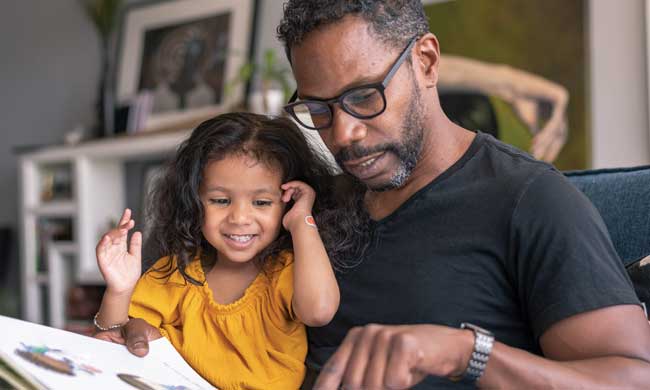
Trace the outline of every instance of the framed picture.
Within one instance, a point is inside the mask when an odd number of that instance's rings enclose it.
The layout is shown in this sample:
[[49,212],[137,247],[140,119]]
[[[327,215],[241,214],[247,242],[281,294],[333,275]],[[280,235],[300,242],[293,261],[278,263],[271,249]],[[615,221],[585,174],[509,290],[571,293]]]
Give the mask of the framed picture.
[[144,124],[144,130],[179,127],[195,123],[224,111],[244,98],[244,86],[226,89],[227,82],[235,77],[239,68],[250,59],[255,16],[256,0],[171,0],[148,2],[128,7],[123,14],[116,77],[116,96],[118,103],[126,104],[141,92],[147,91],[154,96],[151,112]]
[[563,170],[584,169],[589,166],[590,140],[588,121],[590,115],[588,65],[588,0],[553,0],[537,1],[503,0],[478,1],[474,0],[423,0],[424,8],[433,32],[440,42],[441,52],[438,90],[442,107],[449,118],[465,128],[481,130],[553,164]]

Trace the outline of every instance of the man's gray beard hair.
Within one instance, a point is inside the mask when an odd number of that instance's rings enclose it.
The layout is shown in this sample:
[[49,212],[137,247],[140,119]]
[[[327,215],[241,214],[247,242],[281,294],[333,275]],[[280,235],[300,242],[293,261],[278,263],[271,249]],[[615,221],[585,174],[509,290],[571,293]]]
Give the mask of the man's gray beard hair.
[[416,86],[414,86],[411,100],[408,111],[402,124],[401,139],[399,144],[393,144],[390,150],[395,153],[399,161],[399,164],[395,172],[389,181],[378,186],[367,186],[370,191],[377,192],[382,192],[398,188],[404,185],[407,180],[416,166],[419,159],[422,148],[423,140],[423,123],[420,94]]

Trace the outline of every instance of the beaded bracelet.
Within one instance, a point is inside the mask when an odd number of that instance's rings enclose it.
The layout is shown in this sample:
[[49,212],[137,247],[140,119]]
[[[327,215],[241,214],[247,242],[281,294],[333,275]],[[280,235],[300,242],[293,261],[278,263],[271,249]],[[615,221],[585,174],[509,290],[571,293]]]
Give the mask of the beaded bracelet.
[[102,331],[107,331],[115,329],[120,328],[125,325],[129,322],[129,321],[128,317],[127,319],[124,323],[111,325],[107,327],[102,326],[98,323],[97,318],[99,314],[99,312],[98,312],[94,315],[93,319],[93,323],[96,328]]

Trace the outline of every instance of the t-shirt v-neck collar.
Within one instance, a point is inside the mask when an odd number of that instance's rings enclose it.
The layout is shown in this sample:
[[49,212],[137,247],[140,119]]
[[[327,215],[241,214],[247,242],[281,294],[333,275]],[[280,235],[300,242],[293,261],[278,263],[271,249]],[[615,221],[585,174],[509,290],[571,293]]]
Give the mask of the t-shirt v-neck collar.
[[436,177],[434,179],[417,191],[390,214],[383,218],[378,220],[370,220],[371,226],[376,227],[382,226],[390,222],[401,214],[402,211],[434,186],[448,178],[461,169],[476,153],[483,144],[484,144],[486,135],[476,129],[476,135],[468,148],[460,158],[446,170]]

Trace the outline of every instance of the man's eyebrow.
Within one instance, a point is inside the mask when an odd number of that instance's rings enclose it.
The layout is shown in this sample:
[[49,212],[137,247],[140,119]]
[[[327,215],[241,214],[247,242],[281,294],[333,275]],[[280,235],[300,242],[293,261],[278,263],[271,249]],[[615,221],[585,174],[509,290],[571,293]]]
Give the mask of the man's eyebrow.
[[298,100],[329,100],[339,96],[346,91],[353,88],[371,84],[377,84],[381,83],[382,79],[380,79],[376,76],[363,76],[363,77],[347,84],[340,88],[338,92],[335,96],[331,97],[320,97],[308,95],[302,96],[298,91]]

